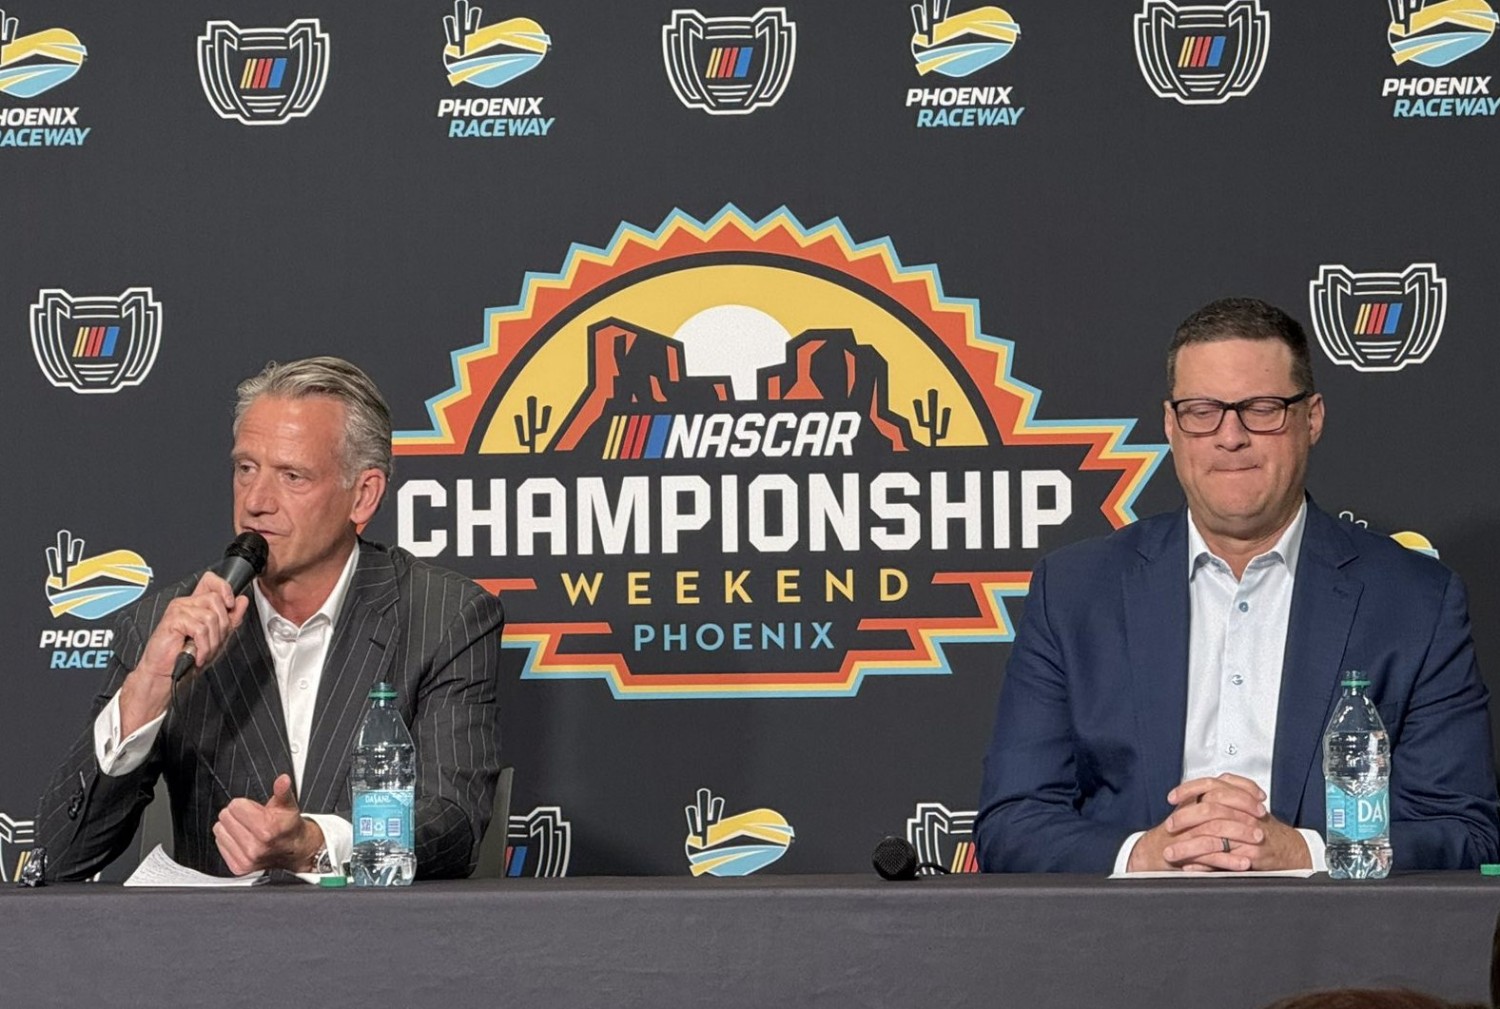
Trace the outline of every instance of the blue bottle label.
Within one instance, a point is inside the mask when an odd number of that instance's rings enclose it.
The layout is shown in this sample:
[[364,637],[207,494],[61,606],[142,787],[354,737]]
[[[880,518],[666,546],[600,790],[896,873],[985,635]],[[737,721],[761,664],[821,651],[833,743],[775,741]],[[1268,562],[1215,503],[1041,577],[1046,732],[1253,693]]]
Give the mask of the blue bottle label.
[[412,816],[414,793],[412,789],[374,789],[354,792],[352,815],[354,845],[370,841],[390,841],[409,849],[414,847]]
[[1328,841],[1364,842],[1382,837],[1388,832],[1389,818],[1389,795],[1386,786],[1371,794],[1350,794],[1333,782],[1326,782],[1326,812]]

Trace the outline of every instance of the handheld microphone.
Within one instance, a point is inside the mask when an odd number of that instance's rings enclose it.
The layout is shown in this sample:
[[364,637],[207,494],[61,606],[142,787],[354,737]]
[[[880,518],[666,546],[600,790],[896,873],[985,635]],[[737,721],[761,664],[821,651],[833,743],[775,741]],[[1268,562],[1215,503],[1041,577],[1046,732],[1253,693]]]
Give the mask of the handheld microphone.
[[948,874],[948,869],[936,863],[928,862],[919,862],[915,848],[904,838],[892,835],[884,838],[877,844],[872,854],[872,864],[877,873],[887,881],[911,880],[916,878],[919,869],[931,869],[943,874]]
[[[268,544],[262,535],[252,531],[239,534],[226,549],[222,560],[210,570],[225,580],[237,597],[247,592],[254,578],[264,571],[268,557]],[[196,667],[196,644],[189,638],[174,664],[172,678],[174,685]]]

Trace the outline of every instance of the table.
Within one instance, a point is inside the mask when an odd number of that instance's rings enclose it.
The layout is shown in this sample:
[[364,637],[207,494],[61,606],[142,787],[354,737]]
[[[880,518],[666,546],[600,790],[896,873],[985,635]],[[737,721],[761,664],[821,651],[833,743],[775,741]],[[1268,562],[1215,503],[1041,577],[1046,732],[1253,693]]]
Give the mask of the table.
[[[871,876],[764,876],[733,880],[677,878],[538,879],[426,883],[396,891],[326,890],[293,883],[232,891],[160,891],[85,883],[0,891],[7,950],[0,967],[0,1004],[11,1006],[252,1006],[529,1007],[695,1006],[715,1009],[865,1006],[1124,1007],[1199,1006],[1252,1009],[1292,992],[1337,985],[1407,985],[1451,999],[1486,1000],[1500,881],[1469,873],[1410,873],[1371,883],[1336,883],[1325,878],[1116,881],[1070,876],[958,876],[889,884]],[[124,997],[105,995],[117,983]]]

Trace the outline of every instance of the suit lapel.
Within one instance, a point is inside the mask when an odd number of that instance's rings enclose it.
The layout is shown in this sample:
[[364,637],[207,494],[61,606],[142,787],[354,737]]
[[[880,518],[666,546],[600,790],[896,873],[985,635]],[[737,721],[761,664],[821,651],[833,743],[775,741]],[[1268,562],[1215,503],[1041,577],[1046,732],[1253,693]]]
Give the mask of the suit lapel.
[[1278,707],[1272,781],[1272,813],[1288,824],[1299,822],[1308,780],[1319,766],[1321,738],[1335,697],[1349,635],[1364,583],[1342,569],[1358,556],[1351,540],[1334,519],[1309,502],[1293,593]]
[[1130,667],[1138,743],[1148,788],[1146,799],[1149,823],[1162,819],[1169,809],[1165,795],[1180,782],[1187,701],[1189,610],[1187,577],[1186,512],[1180,510],[1173,520],[1140,544],[1141,563],[1122,575],[1126,621],[1127,653]]
[[220,709],[226,714],[236,748],[227,766],[219,760],[224,785],[249,798],[264,802],[270,798],[275,777],[292,770],[286,725],[274,668],[253,603],[244,621],[225,646],[224,652],[203,675]]
[[389,553],[361,543],[358,562],[336,626],[319,684],[300,796],[302,808],[316,812],[339,809],[347,778],[349,752],[364,713],[370,688],[381,679],[390,680],[399,646],[396,605],[398,598],[396,573]]

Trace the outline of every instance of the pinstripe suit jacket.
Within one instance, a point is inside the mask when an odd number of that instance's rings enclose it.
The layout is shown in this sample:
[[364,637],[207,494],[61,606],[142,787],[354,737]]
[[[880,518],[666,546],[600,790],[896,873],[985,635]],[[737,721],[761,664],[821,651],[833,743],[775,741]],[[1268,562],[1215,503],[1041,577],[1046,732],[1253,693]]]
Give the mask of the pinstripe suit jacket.
[[[299,800],[303,812],[349,814],[350,751],[375,681],[395,684],[399,706],[416,743],[418,775],[414,819],[419,877],[465,877],[472,871],[491,809],[499,769],[497,699],[502,611],[499,601],[464,577],[413,558],[407,551],[361,542],[359,559],[336,626],[318,690]],[[254,607],[213,664],[180,685],[148,760],[136,771],[115,778],[101,774],[94,752],[93,722],[136,664],[168,601],[193,589],[195,577],[135,604],[116,626],[114,659],[86,727],[40,800],[36,836],[47,848],[54,879],[84,879],[98,872],[128,847],[159,775],[166,775],[173,813],[175,858],[184,865],[217,875],[229,874],[211,832],[219,812],[235,796],[266,802],[277,776],[293,768],[275,670]]]

